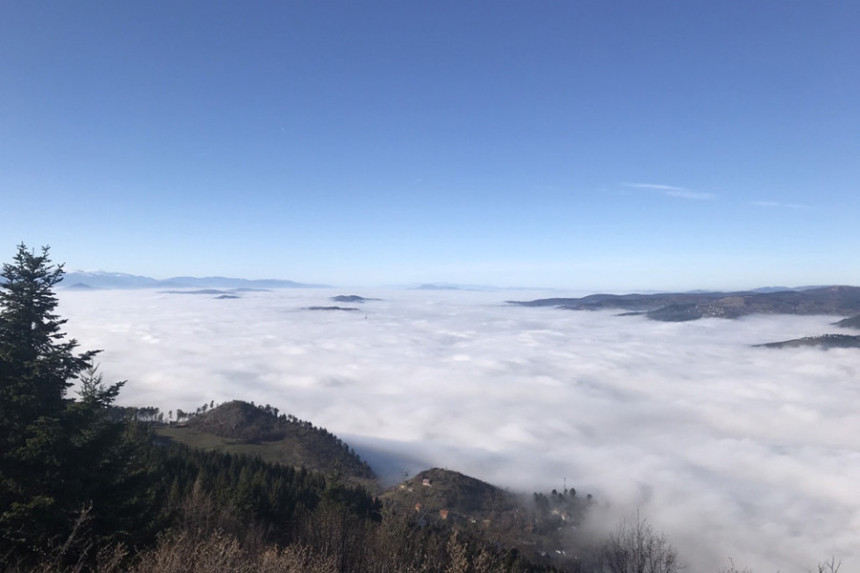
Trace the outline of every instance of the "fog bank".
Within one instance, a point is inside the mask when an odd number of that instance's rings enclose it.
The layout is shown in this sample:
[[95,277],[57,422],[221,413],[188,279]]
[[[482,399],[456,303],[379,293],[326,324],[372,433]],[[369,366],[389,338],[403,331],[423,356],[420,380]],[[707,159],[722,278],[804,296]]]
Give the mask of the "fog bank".
[[[241,399],[274,406],[321,426],[344,438],[389,481],[431,466],[447,467],[519,491],[562,489],[563,483],[595,496],[613,520],[640,511],[678,547],[691,572],[714,571],[731,557],[739,568],[750,567],[757,573],[806,571],[833,554],[844,561],[843,571],[860,569],[860,402],[860,352],[855,349],[751,348],[755,344],[837,331],[834,317],[750,317],[733,321],[712,319],[683,323],[663,323],[606,312],[578,312],[504,305],[511,293],[447,291],[389,291],[357,292],[381,300],[349,305],[360,312],[312,311],[306,307],[331,304],[328,298],[341,292],[305,290],[242,293],[239,299],[149,291],[61,291],[60,313],[68,319],[67,330],[85,349],[104,348],[98,360],[107,381],[128,379],[120,403],[192,410],[205,402]],[[517,299],[538,298],[542,293],[516,293]]]

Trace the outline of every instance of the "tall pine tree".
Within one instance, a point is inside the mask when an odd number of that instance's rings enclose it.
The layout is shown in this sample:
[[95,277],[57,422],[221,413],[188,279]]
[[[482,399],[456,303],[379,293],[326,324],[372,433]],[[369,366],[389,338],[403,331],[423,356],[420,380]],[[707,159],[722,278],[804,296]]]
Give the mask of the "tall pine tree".
[[[51,265],[47,246],[37,253],[20,244],[12,264],[4,264],[0,280],[0,561],[23,561],[67,540],[81,512],[90,514],[100,486],[117,479],[117,472],[125,472],[118,446],[122,431],[106,423],[107,411],[122,384],[104,385],[93,374],[93,360],[98,351],[77,352],[77,340],[67,338],[61,328],[66,321],[58,316],[54,286],[62,280],[62,265]],[[83,378],[82,400],[77,402],[67,397],[67,391],[78,378]],[[114,475],[93,475],[97,468],[113,470]]]
[[54,286],[62,280],[63,270],[61,265],[52,266],[48,257],[48,248],[44,247],[39,255],[27,250],[26,245],[20,244],[13,264],[4,264],[0,284],[0,381],[0,412],[3,422],[11,423],[9,439],[20,441],[22,432],[39,417],[55,417],[64,410],[66,391],[78,375],[91,367],[96,351],[76,354],[77,340],[66,340],[61,328],[66,321],[55,313],[58,302],[53,291]]

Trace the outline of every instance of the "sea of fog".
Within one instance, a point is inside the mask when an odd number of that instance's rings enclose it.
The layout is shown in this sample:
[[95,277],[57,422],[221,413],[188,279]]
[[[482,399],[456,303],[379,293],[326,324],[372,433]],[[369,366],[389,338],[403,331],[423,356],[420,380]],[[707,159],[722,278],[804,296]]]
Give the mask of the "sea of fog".
[[[217,299],[211,295],[118,291],[61,291],[60,313],[69,320],[65,329],[86,349],[104,349],[98,360],[106,381],[128,380],[120,396],[121,405],[154,405],[167,410],[193,410],[205,402],[238,399],[270,405],[326,428],[347,440],[389,483],[433,465],[459,471],[513,490],[532,491],[571,487],[594,496],[598,508],[589,527],[611,529],[618,518],[643,514],[675,544],[691,572],[711,572],[730,563],[761,573],[807,571],[832,554],[843,560],[843,571],[860,571],[860,350],[762,349],[750,345],[835,331],[834,317],[756,316],[735,320],[709,319],[683,323],[663,323],[612,312],[581,312],[505,305],[505,299],[529,300],[549,293],[514,291],[493,292],[380,290],[374,291],[290,290],[242,293],[238,299]],[[328,298],[338,294],[358,294],[383,300],[341,305],[361,308],[355,312],[306,310],[310,306],[334,305]]]

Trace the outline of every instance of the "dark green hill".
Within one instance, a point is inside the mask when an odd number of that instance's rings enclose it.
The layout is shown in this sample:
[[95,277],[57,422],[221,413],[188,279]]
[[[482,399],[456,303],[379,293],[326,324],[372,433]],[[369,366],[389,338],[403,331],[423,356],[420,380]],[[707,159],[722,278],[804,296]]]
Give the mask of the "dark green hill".
[[775,348],[790,348],[810,346],[820,347],[825,349],[836,348],[860,348],[860,336],[845,335],[839,334],[827,334],[819,336],[814,336],[757,345],[758,347]]
[[574,489],[561,493],[554,491],[548,495],[536,493],[532,496],[514,494],[490,484],[455,471],[434,468],[421,472],[384,493],[381,497],[383,503],[399,512],[411,512],[421,525],[450,527],[503,548],[515,548],[523,554],[533,557],[559,552],[556,556],[564,563],[563,555],[574,555],[583,545],[574,532],[583,520],[590,504],[590,497],[578,498]]
[[345,477],[368,481],[375,478],[371,468],[344,442],[323,428],[316,427],[309,422],[300,420],[290,415],[278,414],[278,410],[268,406],[258,406],[240,401],[231,401],[194,416],[184,425],[161,428],[156,431],[159,435],[193,447],[257,456],[267,461],[329,473],[338,473]]
[[837,322],[834,325],[845,328],[849,328],[860,329],[860,315],[858,315],[853,317],[844,319]]
[[789,290],[770,292],[734,292],[730,293],[712,292],[644,294],[616,295],[600,294],[577,298],[558,298],[507,302],[523,306],[547,306],[573,310],[595,310],[614,309],[643,314],[654,320],[665,321],[687,321],[702,318],[736,318],[752,314],[837,315],[850,315],[860,313],[860,287],[844,286],[831,286],[801,290]]
[[490,484],[455,471],[433,468],[421,472],[388,491],[383,497],[400,505],[413,506],[419,502],[424,510],[434,513],[444,509],[466,517],[481,516],[498,511],[510,510],[518,506],[515,497],[507,492]]
[[283,439],[289,433],[288,428],[291,424],[291,420],[283,419],[272,411],[241,401],[234,400],[220,405],[202,414],[195,416],[188,422],[188,426],[203,432],[214,434],[222,437],[250,441],[271,441]]
[[378,301],[381,299],[375,298],[367,298],[357,295],[340,295],[329,298],[334,302],[357,303],[361,303],[371,301]]

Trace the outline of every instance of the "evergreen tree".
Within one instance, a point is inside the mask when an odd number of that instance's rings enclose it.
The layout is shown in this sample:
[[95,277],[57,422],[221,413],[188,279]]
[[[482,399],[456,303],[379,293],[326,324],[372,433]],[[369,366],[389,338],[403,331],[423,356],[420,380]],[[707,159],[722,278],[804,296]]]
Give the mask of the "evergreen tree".
[[0,289],[0,535],[4,548],[35,540],[38,532],[50,529],[46,525],[57,519],[55,491],[63,478],[60,460],[63,456],[65,395],[74,378],[91,365],[95,352],[75,353],[77,341],[65,339],[60,329],[64,322],[55,312],[57,301],[52,289],[62,279],[62,266],[51,267],[46,247],[37,255],[21,244],[12,264],[4,264]]
[[[137,500],[140,509],[140,489],[130,488],[133,478],[142,483],[143,468],[131,468],[128,462],[142,458],[133,451],[143,442],[127,437],[122,425],[110,420],[109,412],[122,384],[104,385],[92,366],[97,351],[77,352],[77,340],[67,338],[60,328],[67,322],[55,313],[58,302],[52,288],[62,280],[63,266],[51,264],[46,246],[38,254],[20,244],[12,264],[3,265],[0,283],[0,559],[24,562],[35,553],[67,543],[73,530],[80,534],[83,525],[91,540],[117,525],[107,516],[124,513],[125,499]],[[65,395],[76,379],[82,380],[81,401],[73,401]]]
[[23,441],[28,427],[40,418],[56,418],[65,408],[65,395],[73,380],[90,367],[97,350],[76,354],[77,341],[66,339],[60,328],[66,321],[54,313],[58,302],[52,288],[62,280],[62,265],[52,266],[48,257],[48,248],[44,247],[38,256],[21,244],[12,264],[4,264],[0,283],[0,409],[0,423],[4,424],[5,436],[14,446]]

